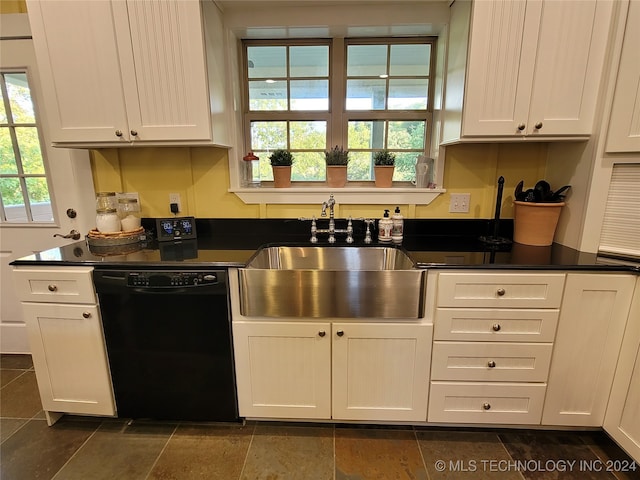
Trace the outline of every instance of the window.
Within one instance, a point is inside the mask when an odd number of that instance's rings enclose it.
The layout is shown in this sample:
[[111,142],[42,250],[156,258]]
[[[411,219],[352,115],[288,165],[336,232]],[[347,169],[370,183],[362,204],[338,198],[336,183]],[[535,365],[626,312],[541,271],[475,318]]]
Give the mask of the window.
[[4,223],[31,223],[36,222],[53,223],[53,215],[47,178],[33,104],[26,72],[0,72],[0,195],[2,211],[0,221]]
[[349,182],[369,182],[373,180],[373,153],[386,148],[396,154],[395,182],[408,182],[414,179],[416,157],[429,151],[432,113],[431,77],[435,39],[431,37],[412,38],[340,39],[309,41],[244,41],[245,115],[246,151],[254,151],[261,159],[254,168],[253,177],[266,181],[272,180],[268,153],[275,149],[290,149],[295,159],[292,170],[292,180],[311,183],[325,181],[324,152],[336,144],[350,151],[348,174]]

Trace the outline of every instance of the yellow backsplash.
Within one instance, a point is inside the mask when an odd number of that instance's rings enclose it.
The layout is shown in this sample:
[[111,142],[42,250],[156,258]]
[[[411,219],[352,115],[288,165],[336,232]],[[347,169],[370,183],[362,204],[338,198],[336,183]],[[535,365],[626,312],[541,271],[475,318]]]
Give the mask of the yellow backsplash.
[[[169,215],[169,193],[180,193],[183,215],[191,215],[202,218],[293,218],[318,214],[318,205],[246,205],[234,194],[229,192],[229,170],[227,150],[212,147],[137,148],[103,149],[92,151],[92,169],[96,191],[116,191],[139,192],[143,217],[159,217]],[[511,219],[513,212],[512,203],[514,186],[521,180],[531,187],[544,176],[547,156],[547,145],[543,143],[513,144],[466,144],[447,147],[447,157],[444,175],[444,186],[448,193],[439,196],[429,205],[400,205],[407,218],[493,218],[498,180],[500,175],[505,176],[502,217]],[[378,218],[383,209],[382,205],[341,205],[337,215]],[[449,214],[450,193],[471,193],[470,210],[468,214]],[[334,194],[339,202],[339,188]]]

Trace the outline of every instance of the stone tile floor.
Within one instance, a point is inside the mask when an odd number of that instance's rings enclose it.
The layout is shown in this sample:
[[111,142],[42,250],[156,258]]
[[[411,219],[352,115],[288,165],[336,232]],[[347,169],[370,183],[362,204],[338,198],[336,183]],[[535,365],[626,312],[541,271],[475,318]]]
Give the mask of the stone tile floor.
[[[172,479],[275,480],[298,479],[302,480],[489,479],[540,479],[640,479],[640,472],[621,472],[619,467],[630,466],[629,458],[602,432],[579,432],[467,428],[450,428],[271,422],[248,422],[244,425],[148,422],[73,416],[65,416],[52,427],[47,426],[38,396],[36,381],[30,357],[22,355],[3,355],[0,359],[0,434],[0,476],[1,480],[62,479]],[[608,466],[616,472],[606,472]]]

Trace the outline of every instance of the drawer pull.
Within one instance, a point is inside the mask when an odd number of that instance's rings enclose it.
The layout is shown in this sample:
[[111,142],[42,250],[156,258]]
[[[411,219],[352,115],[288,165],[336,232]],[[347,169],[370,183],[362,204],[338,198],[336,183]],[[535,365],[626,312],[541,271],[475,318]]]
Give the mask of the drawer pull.
[[482,407],[485,410],[489,410],[491,409],[491,405],[488,403],[484,403]]
[[498,296],[504,296],[506,292],[504,288],[498,288],[496,293],[497,293]]
[[54,284],[49,284],[51,285],[47,285],[49,286],[47,287],[50,292],[56,292],[57,290],[57,286]]
[[488,362],[487,365],[490,368],[495,368],[496,366],[496,365],[495,361],[492,360]]
[[91,313],[86,311],[82,313],[83,318],[87,319],[91,317]]
[[326,334],[326,332],[324,331],[319,331],[318,334],[320,337],[324,337]]
[[497,332],[501,330],[501,325],[499,324],[493,324],[492,329]]

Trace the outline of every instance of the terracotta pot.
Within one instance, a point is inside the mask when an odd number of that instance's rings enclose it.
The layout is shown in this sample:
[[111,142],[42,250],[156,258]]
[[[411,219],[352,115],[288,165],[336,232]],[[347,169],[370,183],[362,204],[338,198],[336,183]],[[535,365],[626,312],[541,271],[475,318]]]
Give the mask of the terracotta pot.
[[374,166],[375,182],[375,187],[392,187],[392,180],[395,166]]
[[285,188],[291,186],[291,166],[272,166],[273,175],[275,188]]
[[347,166],[326,165],[326,179],[328,187],[336,187],[340,188],[345,186],[347,181]]
[[543,246],[547,246],[552,245],[561,210],[565,204],[564,202],[554,203],[543,203],[514,201],[514,242],[526,245]]

